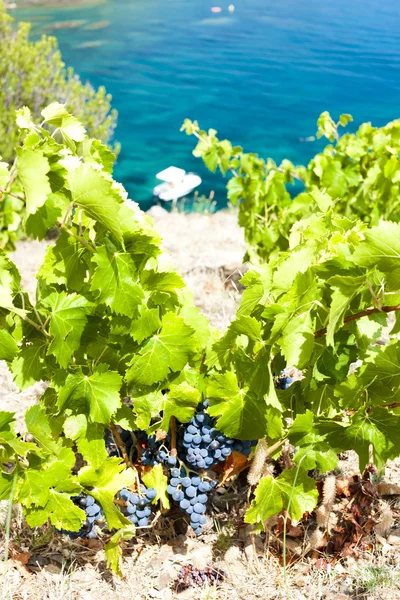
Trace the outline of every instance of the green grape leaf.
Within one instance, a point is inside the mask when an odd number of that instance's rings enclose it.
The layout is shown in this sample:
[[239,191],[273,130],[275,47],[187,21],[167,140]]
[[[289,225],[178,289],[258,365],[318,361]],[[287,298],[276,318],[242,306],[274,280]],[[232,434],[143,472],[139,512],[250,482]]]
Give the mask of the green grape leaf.
[[122,243],[122,233],[119,221],[119,211],[121,200],[117,192],[112,189],[112,184],[101,173],[86,165],[82,165],[68,174],[68,181],[71,192],[73,202],[83,209],[88,216],[96,220],[112,233],[117,240]]
[[[357,379],[358,393],[364,393],[367,388],[368,394],[373,397],[376,396],[376,401],[380,403],[387,403],[387,399],[397,394],[400,384],[400,342],[396,341],[384,347],[379,347],[379,351],[375,351],[365,358],[364,364],[360,370]],[[355,394],[355,390],[351,393]]]
[[229,437],[233,438],[250,440],[257,439],[264,437],[266,432],[266,417],[267,405],[263,397],[239,387],[236,374],[231,371],[222,374],[216,373],[210,376],[207,391],[207,395],[210,401],[210,405],[208,410],[211,416],[217,417],[216,427]]
[[343,197],[346,194],[348,186],[346,175],[343,171],[341,163],[338,161],[332,161],[327,164],[324,170],[321,179],[321,186],[326,189],[327,193],[333,198]]
[[255,498],[246,513],[245,520],[246,523],[258,523],[262,525],[269,518],[280,513],[284,508],[292,520],[299,521],[305,512],[312,512],[317,504],[318,500],[318,492],[313,479],[309,477],[305,471],[297,468],[285,469],[276,479],[271,476],[261,479],[255,491]]
[[30,469],[25,472],[24,481],[20,489],[19,495],[21,503],[26,507],[30,507],[34,505],[41,507],[45,507],[50,497],[50,492],[54,489],[63,490],[66,486],[67,490],[71,485],[79,492],[79,485],[73,483],[71,477],[71,466],[67,464],[63,464],[59,459],[47,465],[45,469],[41,470]]
[[142,273],[142,283],[145,288],[152,292],[157,291],[175,293],[177,289],[180,289],[185,287],[184,281],[179,274],[174,271],[163,271],[147,270]]
[[80,437],[85,435],[87,431],[87,420],[86,415],[82,414],[78,414],[76,415],[72,415],[66,418],[63,427],[64,432],[66,437],[72,440],[76,440]]
[[261,322],[255,318],[243,314],[234,320],[230,326],[230,330],[238,335],[247,335],[251,340],[256,341],[261,341],[262,337],[261,326]]
[[2,471],[0,471],[0,500],[9,500],[12,491],[14,474],[7,474]]
[[58,407],[60,411],[65,410],[66,407],[87,411],[92,422],[107,424],[110,422],[112,416],[121,405],[121,401],[119,393],[122,383],[122,377],[116,372],[108,371],[108,365],[99,365],[92,375],[85,375],[82,373],[68,375],[64,385],[59,392],[58,401]]
[[26,106],[23,106],[23,107],[15,111],[16,113],[16,120],[17,126],[21,129],[30,129],[34,127],[34,125],[32,121],[31,113],[30,109]]
[[73,290],[79,292],[82,288],[86,279],[87,265],[85,259],[88,252],[81,244],[64,232],[61,232],[54,247],[50,247],[47,252],[44,262],[39,272],[39,277],[45,280],[47,284],[55,283],[59,284],[63,283]]
[[389,272],[400,267],[400,224],[392,222],[382,222],[379,226],[371,228],[363,233],[365,240],[359,244],[351,258],[356,264],[365,267],[377,267],[384,272]]
[[333,291],[326,339],[328,345],[334,346],[334,334],[343,324],[343,319],[355,296],[365,288],[365,277],[361,276],[358,277],[354,276],[335,276],[329,279],[329,284],[333,287]]
[[8,163],[0,161],[0,187],[4,189],[6,188],[10,178],[9,171]]
[[[45,204],[37,209],[35,213],[28,215],[25,221],[25,231],[27,235],[40,240],[44,239],[49,231],[66,211],[68,204],[67,198],[61,194],[50,193],[47,197]],[[51,173],[50,171],[49,177],[51,177]]]
[[300,369],[305,367],[311,358],[314,346],[314,329],[311,317],[309,313],[303,313],[303,314],[293,317],[287,324],[283,330],[282,335],[278,341],[279,345],[288,365],[296,367]]
[[296,465],[301,465],[302,468],[309,471],[317,468],[320,473],[326,473],[335,469],[338,464],[338,455],[326,444],[322,444],[315,446],[306,446],[299,449],[295,454],[293,458]]
[[18,346],[13,338],[8,332],[4,330],[0,330],[0,360],[4,360],[10,362],[15,358],[18,353]]
[[178,385],[171,385],[168,393],[164,395],[164,399],[162,408],[163,412],[163,419],[161,424],[157,427],[168,433],[171,416],[173,416],[177,418],[179,422],[184,423],[188,422],[193,417],[195,410],[201,399],[201,395],[198,389],[194,388],[186,382],[183,382]]
[[137,314],[138,308],[144,298],[144,294],[140,286],[134,282],[132,275],[135,271],[135,266],[129,254],[115,251],[109,252],[106,247],[100,247],[91,259],[97,266],[91,279],[91,291],[98,292],[96,300],[99,303],[103,303],[110,307],[117,314],[124,315],[131,317]]
[[20,390],[24,390],[35,382],[46,378],[46,366],[45,362],[48,345],[46,338],[35,338],[31,340],[30,344],[22,347],[17,355],[14,359],[10,367],[16,384]]
[[333,421],[328,421],[318,424],[318,428],[326,434],[326,438],[332,448],[343,450],[355,450],[359,456],[361,473],[369,461],[369,449],[372,444],[374,462],[378,469],[382,467],[387,460],[396,458],[400,452],[400,443],[398,433],[400,425],[400,416],[393,415],[383,408],[375,407],[367,413],[361,410],[354,414],[351,418],[350,425],[344,426]]
[[59,493],[53,490],[49,490],[48,500],[44,508],[36,508],[32,507],[28,509],[26,518],[27,522],[30,527],[36,527],[44,525],[49,518],[54,527],[60,530],[73,531],[78,532],[86,518],[85,512],[82,509],[75,505],[71,499],[63,493]]
[[133,395],[133,408],[136,418],[137,427],[142,430],[147,430],[150,425],[151,420],[159,414],[162,408],[164,400],[163,395],[161,391],[154,392],[151,392],[145,395],[141,395],[139,396]]
[[315,187],[309,194],[316,203],[318,207],[322,212],[326,212],[335,205],[331,197],[325,190],[321,190]]
[[268,269],[268,266],[264,266],[262,274],[256,271],[248,271],[242,279],[241,282],[243,285],[248,286],[243,293],[240,305],[237,312],[237,317],[241,317],[243,315],[251,315],[258,305],[262,304],[267,298],[266,290],[271,284],[271,274]]
[[[59,453],[59,459],[46,464],[45,468],[41,470],[31,469],[26,470],[24,474],[24,480],[19,489],[18,497],[21,504],[30,510],[27,519],[29,525],[34,526],[42,525],[49,518],[55,527],[78,531],[85,518],[85,512],[77,508],[70,499],[69,495],[77,495],[82,488],[71,474],[71,469],[75,461],[73,454],[69,449],[65,448]],[[71,465],[69,451],[73,455],[73,461]]]
[[128,431],[133,431],[139,428],[138,427],[132,408],[131,408],[124,404],[118,409],[113,417],[113,423],[119,426]]
[[75,351],[79,348],[80,344],[81,336],[87,322],[86,316],[92,311],[92,305],[86,298],[76,295],[68,295],[64,292],[58,293],[54,292],[48,296],[42,301],[44,306],[51,311],[51,315],[49,327],[50,333],[53,338],[48,349],[48,354],[53,354],[61,367],[66,368],[70,361]]
[[[77,440],[78,451],[82,454],[83,459],[94,468],[99,468],[106,459],[108,455],[107,452],[104,439],[104,427],[98,423],[88,423],[87,426],[86,431],[81,433]],[[75,415],[78,417],[85,416],[83,415]]]
[[55,102],[43,109],[41,113],[45,122],[54,126],[59,129],[67,141],[71,140],[75,142],[80,142],[84,141],[86,134],[85,128],[82,125],[79,120],[74,117],[66,110],[65,105]]
[[52,192],[49,181],[48,174],[50,167],[48,160],[41,151],[29,149],[17,148],[18,161],[17,166],[18,177],[24,189],[26,200],[26,211],[28,215],[35,213],[39,207],[43,206],[46,201],[48,195]]
[[353,119],[352,115],[345,113],[340,115],[339,120],[340,124],[344,127],[345,126],[349,123],[353,121]]
[[172,313],[167,313],[162,320],[162,326],[159,334],[155,335],[144,344],[137,355],[130,361],[130,367],[126,374],[126,378],[129,383],[149,385],[162,381],[167,378],[170,372],[181,371],[187,362],[194,343],[193,336],[193,329],[185,324],[184,319]]
[[199,309],[193,306],[193,301],[190,294],[190,300],[186,297],[184,304],[179,313],[179,316],[182,316],[186,324],[192,328],[196,333],[194,350],[202,351],[206,347],[210,339],[210,327],[208,319],[201,313]]
[[74,453],[69,448],[65,448],[61,438],[55,439],[45,410],[43,406],[38,404],[31,407],[25,414],[25,420],[28,432],[33,436],[39,445],[48,453],[59,457],[63,455],[67,463],[72,467],[75,462]]
[[130,334],[134,340],[140,344],[158,330],[161,326],[161,321],[159,315],[159,308],[143,308],[138,318],[132,321],[131,326]]
[[7,430],[5,431],[10,431],[11,429],[11,424],[15,422],[15,413],[0,410],[0,431]]
[[143,475],[142,479],[147,488],[154,488],[158,494],[152,502],[153,504],[157,504],[159,500],[160,501],[162,508],[166,510],[170,509],[170,504],[169,499],[167,493],[168,479],[166,475],[164,474],[162,464],[157,464],[150,471]]
[[118,530],[110,539],[104,547],[105,556],[106,556],[107,567],[111,569],[115,573],[122,578],[123,574],[121,568],[122,550],[120,545],[122,541],[130,541],[136,534],[136,530],[134,525],[130,525]]

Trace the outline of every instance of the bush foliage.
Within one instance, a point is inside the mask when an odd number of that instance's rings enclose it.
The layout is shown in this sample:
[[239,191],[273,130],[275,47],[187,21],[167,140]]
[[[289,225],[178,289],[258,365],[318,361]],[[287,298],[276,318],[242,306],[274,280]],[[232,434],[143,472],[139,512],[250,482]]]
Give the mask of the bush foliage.
[[0,0],[0,156],[7,161],[13,158],[14,149],[17,145],[19,133],[15,121],[15,111],[23,106],[29,107],[34,118],[39,120],[41,110],[54,101],[66,104],[67,109],[84,122],[91,137],[97,138],[106,143],[110,142],[116,126],[117,112],[111,109],[111,97],[102,86],[97,91],[88,83],[83,83],[72,68],[66,68],[59,51],[56,38],[45,36],[34,42],[29,40],[30,24],[21,22],[15,29],[12,19],[7,13],[3,0]]
[[[351,115],[342,114],[336,123],[327,111],[319,116],[317,137],[328,139],[330,143],[312,158],[307,166],[295,166],[288,160],[284,160],[278,165],[270,158],[266,160],[253,153],[245,153],[241,147],[232,145],[228,140],[220,140],[215,130],[211,129],[207,132],[200,129],[197,122],[186,120],[182,128],[187,134],[196,136],[199,140],[193,154],[202,158],[206,166],[214,172],[218,169],[224,174],[231,175],[227,185],[228,199],[239,206],[239,224],[244,228],[249,258],[254,262],[260,262],[289,248],[290,231],[294,223],[310,214],[314,204],[309,194],[320,194],[325,190],[334,201],[334,211],[338,214],[358,219],[375,226],[382,217],[397,222],[400,218],[400,162],[398,157],[400,149],[400,120],[395,120],[380,128],[364,123],[353,133],[340,134],[341,129],[353,120]],[[290,184],[296,183],[301,189],[300,193],[294,194]]]

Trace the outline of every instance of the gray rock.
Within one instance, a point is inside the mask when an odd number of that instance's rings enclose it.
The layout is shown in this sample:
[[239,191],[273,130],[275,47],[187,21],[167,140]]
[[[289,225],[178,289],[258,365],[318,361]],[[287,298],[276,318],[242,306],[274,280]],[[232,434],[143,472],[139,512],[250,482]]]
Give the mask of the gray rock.
[[166,566],[168,567],[163,568],[156,580],[154,587],[157,590],[162,590],[169,587],[175,579],[177,575],[177,571],[170,565]]
[[167,545],[163,545],[158,551],[156,555],[152,558],[149,564],[150,568],[154,571],[160,571],[160,570],[168,560],[172,557],[173,553],[173,549]]
[[160,218],[162,218],[168,215],[168,211],[158,205],[153,205],[147,212],[148,215],[155,219]]
[[392,531],[387,539],[388,544],[398,546],[400,546],[400,528],[397,528],[393,530]]

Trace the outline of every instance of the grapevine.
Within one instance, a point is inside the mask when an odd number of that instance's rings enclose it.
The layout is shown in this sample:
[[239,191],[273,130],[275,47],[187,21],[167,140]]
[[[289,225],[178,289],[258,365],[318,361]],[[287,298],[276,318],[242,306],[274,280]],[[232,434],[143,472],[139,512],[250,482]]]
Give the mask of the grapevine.
[[400,122],[395,120],[382,127],[373,127],[370,122],[361,124],[355,133],[340,133],[354,118],[348,114],[342,114],[336,123],[326,110],[320,116],[317,123],[317,138],[325,138],[329,143],[313,157],[307,166],[296,166],[286,158],[279,164],[270,158],[266,160],[253,153],[245,153],[240,146],[234,146],[227,140],[220,140],[214,128],[207,131],[201,130],[197,122],[186,119],[181,130],[196,137],[198,142],[193,154],[202,158],[207,168],[214,172],[218,169],[225,175],[230,176],[227,186],[228,200],[239,207],[239,225],[244,228],[247,250],[246,258],[257,264],[290,248],[290,232],[296,222],[309,216],[313,211],[313,195],[317,195],[322,203],[324,190],[334,199],[334,211],[351,218],[358,218],[372,226],[377,225],[381,218],[398,222],[400,218],[398,200],[399,185],[398,181],[399,165],[398,159]]
[[[29,442],[15,433],[13,414],[0,411],[0,499],[12,498],[21,505],[28,525],[35,528],[50,522],[55,529],[77,538],[97,536],[106,542],[107,563],[119,573],[120,542],[153,525],[158,514],[167,515],[172,501],[197,536],[203,534],[210,500],[216,487],[252,464],[251,505],[242,507],[245,521],[261,529],[268,518],[281,513],[293,521],[316,509],[319,494],[311,472],[328,473],[337,466],[337,453],[351,449],[358,453],[362,471],[373,460],[376,470],[400,454],[398,400],[400,389],[400,224],[390,220],[358,219],[355,214],[339,214],[337,202],[326,190],[307,195],[307,214],[300,214],[285,232],[286,247],[268,254],[264,263],[253,265],[241,281],[245,288],[236,317],[224,334],[211,330],[176,271],[162,266],[160,241],[150,221],[112,177],[110,150],[86,136],[82,125],[60,105],[52,104],[43,111],[41,126],[32,119],[27,107],[17,113],[23,142],[13,168],[4,165],[2,177],[6,190],[12,178],[28,207],[24,227],[35,237],[42,240],[49,228],[58,229],[57,242],[49,248],[38,274],[35,304],[24,290],[18,270],[3,251],[0,256],[0,359],[6,361],[20,390],[41,379],[49,384],[39,401],[24,415]],[[286,442],[294,449],[290,463],[276,476],[264,468],[266,459],[278,460]],[[381,343],[388,315],[392,313],[389,339]],[[52,136],[44,125],[55,127]],[[239,454],[240,469],[234,469]]]

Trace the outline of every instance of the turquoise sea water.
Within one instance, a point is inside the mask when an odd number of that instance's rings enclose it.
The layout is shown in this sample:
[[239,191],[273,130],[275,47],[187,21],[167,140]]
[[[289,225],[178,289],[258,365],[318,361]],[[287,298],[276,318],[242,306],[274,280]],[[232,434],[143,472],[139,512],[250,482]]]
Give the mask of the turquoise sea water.
[[[119,112],[119,124],[116,137],[122,144],[122,151],[114,174],[126,186],[131,196],[145,208],[151,205],[155,174],[170,164],[197,172],[203,177],[202,194],[215,189],[219,207],[226,204],[223,178],[210,174],[191,153],[195,141],[178,132],[184,118],[197,119],[203,128],[215,127],[222,136],[250,151],[279,160],[286,157],[297,163],[305,163],[320,147],[319,142],[307,143],[299,140],[315,133],[317,116],[326,109],[336,116],[343,112],[353,113],[356,124],[369,119],[377,126],[400,116],[400,3],[393,0],[351,0],[214,0],[223,10],[218,15],[210,12],[213,0],[109,0],[102,5],[76,8],[32,8],[13,11],[17,19],[33,21],[33,37],[52,32],[52,23],[67,20],[85,21],[78,29],[56,29],[64,60],[95,86],[104,85],[114,98],[113,103]],[[108,21],[107,26],[98,30],[86,28],[96,21]],[[231,1],[235,4],[235,13],[229,13],[227,7]]]

